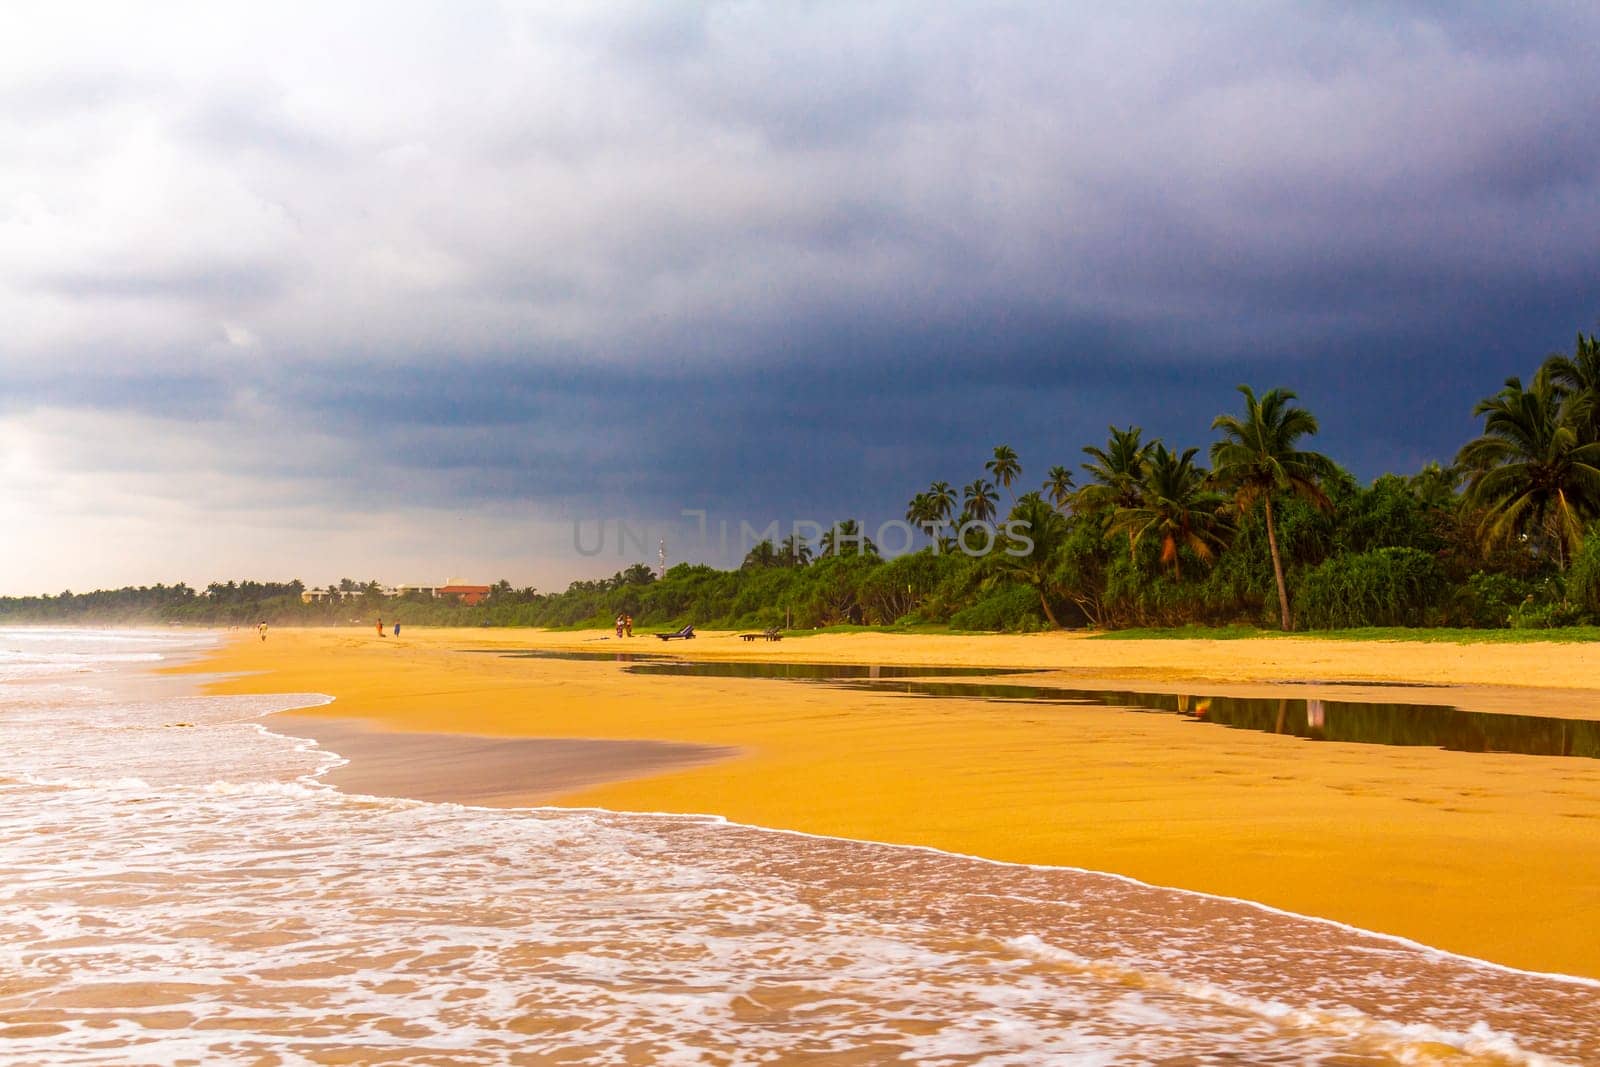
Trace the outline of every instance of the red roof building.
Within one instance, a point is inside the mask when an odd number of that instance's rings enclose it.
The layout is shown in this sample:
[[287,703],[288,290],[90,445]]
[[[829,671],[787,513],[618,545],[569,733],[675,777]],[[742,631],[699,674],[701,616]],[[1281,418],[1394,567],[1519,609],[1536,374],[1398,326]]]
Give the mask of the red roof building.
[[449,584],[436,588],[436,595],[442,597],[455,597],[468,606],[474,606],[483,601],[491,593],[491,587],[486,585]]

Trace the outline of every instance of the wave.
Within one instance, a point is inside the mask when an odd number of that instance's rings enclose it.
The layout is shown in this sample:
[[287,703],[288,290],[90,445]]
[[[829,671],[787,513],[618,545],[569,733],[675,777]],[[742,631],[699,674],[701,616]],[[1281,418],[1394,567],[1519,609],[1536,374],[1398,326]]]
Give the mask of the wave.
[[[0,959],[33,1010],[50,1012],[52,1033],[0,1037],[0,1058],[103,1060],[106,1040],[122,1041],[117,1059],[235,1061],[329,1057],[497,1062],[519,1056],[664,1062],[853,1055],[934,1062],[1123,1062],[1184,1056],[1241,1062],[1422,1059],[1445,1050],[1470,1062],[1539,1064],[1600,1059],[1600,999],[1591,980],[1533,974],[1233,898],[1159,888],[1121,876],[749,826],[717,816],[548,807],[507,810],[343,794],[323,779],[344,758],[316,742],[280,733],[263,716],[332,699],[319,694],[183,698],[130,703],[92,687],[50,694],[50,713],[0,711],[0,774],[9,816],[0,825]],[[21,1004],[0,989],[0,1017]]]

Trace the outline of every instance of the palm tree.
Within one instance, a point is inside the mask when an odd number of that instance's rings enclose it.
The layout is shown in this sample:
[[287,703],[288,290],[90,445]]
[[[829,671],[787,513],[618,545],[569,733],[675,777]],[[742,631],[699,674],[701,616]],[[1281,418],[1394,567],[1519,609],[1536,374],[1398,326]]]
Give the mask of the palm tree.
[[741,570],[754,570],[782,566],[785,562],[780,551],[771,540],[763,540],[751,548],[741,563]]
[[647,585],[657,580],[654,568],[642,562],[631,565],[621,573],[623,583],[629,585]]
[[956,494],[948,482],[942,481],[936,481],[931,484],[928,494],[929,500],[934,509],[935,521],[941,523],[947,523],[954,514],[956,505],[958,501]]
[[1064,510],[1073,495],[1073,475],[1066,467],[1058,465],[1050,468],[1041,489],[1058,509]]
[[996,482],[1010,492],[1011,485],[1020,476],[1021,468],[1016,451],[1006,444],[994,447],[992,459],[985,463],[985,469],[992,474]]
[[1114,426],[1108,427],[1110,435],[1105,449],[1087,445],[1083,450],[1093,461],[1081,465],[1093,481],[1078,491],[1077,498],[1087,510],[1123,508],[1137,506],[1140,501],[1144,462],[1151,445],[1141,442],[1142,428],[1131,426],[1122,431]]
[[939,546],[942,552],[946,539],[941,529],[944,523],[939,504],[930,493],[918,493],[913,497],[908,506],[905,517],[912,526],[926,532]]
[[1179,454],[1169,451],[1163,443],[1155,442],[1146,461],[1141,504],[1118,510],[1113,517],[1110,528],[1130,533],[1130,551],[1148,535],[1155,534],[1161,545],[1161,563],[1172,565],[1174,578],[1181,580],[1180,549],[1186,546],[1208,565],[1223,542],[1218,512],[1224,501],[1222,495],[1206,488],[1206,471],[1193,462],[1199,448],[1190,448]]
[[821,555],[855,556],[860,555],[875,557],[879,555],[878,548],[872,540],[864,535],[859,522],[853,519],[845,519],[837,522],[822,534],[820,545]]
[[[1055,571],[1062,544],[1066,541],[1069,531],[1068,521],[1034,492],[1023,495],[1011,512],[1011,518],[1026,523],[1027,538],[1032,541],[1031,550],[1025,555],[1012,555],[1013,543],[1008,536],[1002,535],[999,552],[991,554],[995,569],[982,583],[988,589],[1004,579],[1031,586],[1039,594],[1043,611],[1051,626],[1058,629],[1060,625],[1051,608],[1048,594],[1056,589]],[[1015,550],[1021,550],[1021,543],[1016,543]]]
[[1552,380],[1564,392],[1563,403],[1570,421],[1584,443],[1600,438],[1600,340],[1595,336],[1578,333],[1573,357],[1558,354],[1550,356],[1544,364]]
[[1252,511],[1259,500],[1264,505],[1266,524],[1283,629],[1290,630],[1292,626],[1272,504],[1273,495],[1287,493],[1297,495],[1324,510],[1331,506],[1319,483],[1336,472],[1336,467],[1324,454],[1297,449],[1299,439],[1317,434],[1319,426],[1315,416],[1305,409],[1291,404],[1298,394],[1277,387],[1258,397],[1248,385],[1238,386],[1247,403],[1244,417],[1222,414],[1213,419],[1212,430],[1221,430],[1224,438],[1211,446],[1210,455],[1216,483],[1233,491],[1235,508],[1242,517]]
[[996,503],[998,496],[992,483],[980,478],[963,488],[964,513],[971,521],[985,522],[992,520],[996,514]]
[[1458,464],[1445,467],[1436,462],[1432,462],[1407,480],[1413,496],[1425,507],[1445,511],[1453,509],[1457,502],[1456,491],[1463,478],[1463,472]]
[[[1595,514],[1600,503],[1600,442],[1582,440],[1578,429],[1562,412],[1562,390],[1555,384],[1553,368],[1547,365],[1536,374],[1526,390],[1518,377],[1509,378],[1501,392],[1478,403],[1473,414],[1485,416],[1484,433],[1462,447],[1457,460],[1472,471],[1467,490],[1468,501],[1486,509],[1483,531],[1489,540],[1500,540],[1512,534],[1530,533],[1554,545],[1559,569],[1564,570],[1568,551],[1581,545],[1583,521]],[[1566,414],[1579,417],[1586,414],[1579,406]]]
[[809,564],[812,558],[812,551],[808,542],[796,534],[790,534],[779,547],[779,553],[786,566],[795,567],[803,567]]
[[[1116,510],[1137,507],[1142,501],[1142,485],[1144,462],[1152,445],[1142,442],[1142,429],[1131,425],[1124,430],[1108,425],[1109,436],[1105,450],[1091,445],[1082,450],[1093,458],[1082,466],[1092,480],[1090,484],[1083,486],[1074,497],[1075,506],[1082,512],[1099,512],[1108,519]],[[1129,536],[1130,552],[1135,548],[1131,530]]]

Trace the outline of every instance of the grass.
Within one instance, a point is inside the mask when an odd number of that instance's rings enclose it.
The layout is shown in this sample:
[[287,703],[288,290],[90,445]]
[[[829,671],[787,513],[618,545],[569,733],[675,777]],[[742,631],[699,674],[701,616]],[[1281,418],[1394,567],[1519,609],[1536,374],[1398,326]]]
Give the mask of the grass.
[[[1209,626],[1192,624],[1173,628],[1135,628],[1091,634],[1088,639],[1114,641],[1160,640],[1230,640],[1264,638],[1287,640],[1308,639],[1347,641],[1391,641],[1462,644],[1577,643],[1600,641],[1600,626],[1579,626],[1551,629],[1491,629],[1379,627],[1322,631],[1301,631],[1290,633],[1248,625]],[[784,637],[799,638],[823,634],[884,633],[954,636],[981,636],[994,631],[963,631],[936,622],[902,626],[890,625],[879,626],[842,624],[812,629],[783,629]],[[677,625],[635,626],[636,636],[676,631]],[[597,628],[593,619],[575,625],[547,628],[559,632]],[[726,629],[721,625],[699,629]]]
[[1285,633],[1248,626],[1211,627],[1186,626],[1168,629],[1133,629],[1096,634],[1094,640],[1200,639],[1225,640],[1245,638],[1308,639],[1347,641],[1393,641],[1464,644],[1570,643],[1600,641],[1600,626],[1582,626],[1553,629],[1485,629],[1378,627],[1340,630]]
[[1092,635],[1091,640],[1157,640],[1180,639],[1231,640],[1273,636],[1288,636],[1275,631],[1264,631],[1256,627],[1247,625],[1209,626],[1192,624],[1170,628],[1134,628],[1101,632]]
[[811,629],[784,629],[785,636],[801,637],[824,634],[868,633],[919,634],[934,635],[960,635],[968,632],[952,629],[944,624],[934,623],[924,623],[912,625],[873,625],[839,624]]

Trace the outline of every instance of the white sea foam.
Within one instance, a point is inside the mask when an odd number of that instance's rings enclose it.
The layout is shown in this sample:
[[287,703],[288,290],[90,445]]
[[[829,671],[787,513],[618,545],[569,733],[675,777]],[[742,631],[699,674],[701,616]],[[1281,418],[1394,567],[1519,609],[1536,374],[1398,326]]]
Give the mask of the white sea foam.
[[[1591,986],[1520,975],[1343,927],[1087,872],[990,864],[944,853],[757,830],[716,819],[548,809],[514,812],[344,795],[317,779],[341,757],[263,728],[262,715],[326,698],[117,697],[113,689],[15,681],[0,700],[0,1061],[26,1062],[309,1062],[328,1055],[460,1064],[562,1056],[597,1063],[746,1063],[847,1053],[931,1063],[1127,1063],[1188,1056],[1198,1062],[1408,1062],[1450,1048],[1461,1062],[1584,1062],[1600,1058],[1600,1002]],[[107,676],[134,666],[111,655],[188,650],[164,633],[160,649],[72,634],[32,641],[39,654],[104,650],[79,666]]]

